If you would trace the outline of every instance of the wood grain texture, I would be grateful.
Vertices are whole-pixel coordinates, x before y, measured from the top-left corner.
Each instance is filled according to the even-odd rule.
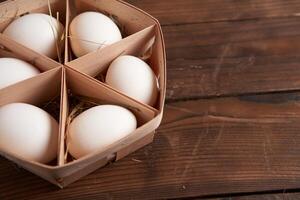
[[[99,170],[61,191],[23,170],[17,168],[2,158],[0,162],[0,198],[5,199],[44,199],[46,195],[48,199],[89,199],[93,198],[104,199],[151,199],[200,196],[221,194],[283,189],[298,187],[300,182],[300,172],[299,147],[300,112],[299,108],[300,94],[296,93],[250,96],[235,98],[223,98],[172,103],[168,104],[163,123],[159,129],[154,143],[118,162]]]
[[[158,0],[127,0],[127,2],[131,3],[157,17],[163,25],[184,24],[223,21],[229,21],[251,19],[280,17],[293,16],[299,16],[300,5],[298,0],[245,0],[241,1],[233,0],[184,0],[186,1],[178,0],[166,0],[162,1]]]
[[[252,93],[259,93],[277,91],[282,91],[300,89],[299,77],[300,73],[300,17],[291,17],[290,18],[251,20],[235,22],[226,22],[192,25],[170,26],[164,27],[167,48],[168,62],[168,83],[167,98],[171,100],[177,100],[212,96],[233,95]]]
[[[167,48],[168,60],[189,59],[193,60],[203,58],[219,58],[222,54],[224,58],[231,57],[263,56],[278,55],[298,55],[299,51],[299,45],[294,42],[299,40],[299,21],[300,17],[290,17],[286,18],[264,19],[229,22],[220,22],[204,24],[187,24],[175,26],[163,26]],[[224,55],[224,49],[226,50],[225,55]]]

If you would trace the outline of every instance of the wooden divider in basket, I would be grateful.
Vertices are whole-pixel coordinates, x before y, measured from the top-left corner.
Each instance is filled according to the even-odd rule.
[[[66,63],[65,65],[88,75],[92,77],[99,82],[104,81],[99,79],[100,74],[102,78],[106,76],[106,72],[111,62],[118,57],[122,55],[131,55],[142,58],[148,53],[147,57],[145,61],[149,63],[149,65],[155,73],[158,78],[161,76],[162,78],[159,83],[159,87],[161,91],[158,97],[157,103],[152,109],[158,113],[161,108],[161,105],[163,105],[164,98],[158,98],[163,95],[165,90],[164,74],[165,76],[164,67],[164,62],[158,62],[155,60],[159,59],[163,60],[163,58],[153,52],[160,48],[157,44],[158,40],[155,39],[159,37],[158,28],[155,24],[142,30],[122,40],[104,48],[97,51],[92,52],[86,55]],[[115,89],[107,85],[109,87],[113,90]],[[144,105],[150,108],[152,106]]]
[[[117,0],[100,0],[96,1],[90,0],[67,0],[66,13],[66,29],[68,30],[69,25],[73,18],[77,15],[83,12],[88,11],[95,11],[100,12],[106,15],[112,19],[119,27],[122,33],[123,39],[146,28],[155,25],[156,23],[152,17],[144,12],[130,5],[125,2]],[[66,40],[65,57],[65,62],[68,62],[74,59],[76,59],[70,50],[68,40]],[[69,34],[67,31],[67,38],[69,38]]]
[[[61,119],[60,124],[61,130],[66,129],[60,133],[64,134],[66,135],[61,135],[60,138],[58,162],[59,169],[58,170],[61,176],[60,183],[62,186],[74,180],[74,177],[80,177],[92,172],[88,171],[95,168],[89,166],[101,161],[101,163],[106,164],[112,159],[118,157],[116,153],[121,150],[127,148],[130,144],[135,142],[140,147],[145,145],[145,142],[149,143],[150,141],[148,137],[147,140],[141,140],[142,138],[138,137],[135,139],[136,135],[142,135],[141,132],[144,132],[144,125],[156,116],[156,112],[133,100],[119,93],[112,90],[101,83],[97,82],[90,77],[75,70],[70,68],[65,68],[64,70],[62,98]],[[67,148],[66,144],[68,117],[71,111],[70,104],[75,101],[73,100],[74,96],[81,97],[81,101],[92,101],[96,104],[100,105],[105,104],[111,104],[123,106],[131,110],[137,118],[139,126],[136,131],[130,134],[129,139],[125,138],[111,145],[105,149],[91,154],[77,160],[70,160],[66,161],[65,158]],[[80,169],[77,167],[80,166]]]
[[[95,51],[66,63],[64,64],[70,67],[88,75],[92,77],[96,77],[100,73],[101,73],[107,69],[109,65],[113,60],[119,56],[124,54],[139,55],[139,53],[144,51],[145,46],[155,35],[155,25],[149,27],[126,38],[122,40],[97,51]]]
[[[69,122],[68,118],[70,114],[75,107],[70,105],[74,103],[74,98],[77,97],[75,103],[78,104],[78,101],[85,102],[94,102],[92,106],[106,104],[112,104],[121,106],[127,108],[133,112],[137,118],[139,127],[146,123],[155,117],[156,112],[133,100],[119,93],[112,90],[105,85],[94,80],[90,77],[81,73],[70,68],[66,68],[65,71],[66,71],[63,86],[63,92],[64,96],[62,101],[64,104],[62,105],[63,113],[61,122],[64,130],[65,135],[64,138],[68,137],[67,136],[67,126]],[[64,153],[59,155],[59,165],[61,166],[65,164],[65,156],[67,148],[62,136],[59,151],[61,153],[64,148]]]
[[[27,48],[20,44],[12,40],[6,36],[2,34],[0,34],[0,57],[12,57],[20,59],[25,61],[33,65],[38,68],[40,72],[44,72],[51,69],[61,66],[61,64],[43,55],[39,54],[32,50]]]
[[[62,67],[58,67],[40,74],[31,78],[15,84],[0,90],[0,106],[6,104],[19,102],[31,104],[40,107],[45,110],[47,110],[46,108],[49,104],[49,102],[58,101],[56,105],[58,107],[56,113],[50,113],[58,122],[60,121],[59,116],[60,109],[61,85],[63,69]],[[43,164],[21,158],[17,156],[7,153],[0,151],[0,155],[1,155],[12,161],[35,174],[43,177],[53,183],[55,179],[46,178],[49,176],[49,171],[52,167],[56,166],[56,160],[48,164]]]

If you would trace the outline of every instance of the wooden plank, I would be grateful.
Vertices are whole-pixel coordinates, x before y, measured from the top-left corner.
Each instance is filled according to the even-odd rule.
[[[71,185],[63,190],[59,190],[36,177],[22,170],[15,168],[7,161],[0,159],[0,198],[5,199],[22,199],[26,198],[37,199],[62,199],[72,195],[72,199],[133,199],[150,199],[184,197],[193,197],[197,196],[273,190],[299,187],[300,181],[300,161],[299,157],[300,147],[300,136],[299,132],[300,126],[300,111],[299,107],[300,93],[284,93],[282,94],[247,96],[238,98],[223,98],[172,103],[167,105],[164,122],[160,128],[153,144],[149,145],[124,159],[94,173]]]
[[[128,2],[148,12],[152,15],[158,18],[163,25],[197,23],[221,21],[226,21],[250,19],[266,18],[290,16],[295,16],[299,15],[300,3],[298,0],[253,0],[249,1],[221,0],[166,0],[162,1],[158,0],[125,0]]]
[[[170,100],[178,100],[212,96],[232,95],[254,93],[258,93],[300,89],[300,83],[300,22],[299,17],[286,18],[254,20],[234,22],[226,22],[192,25],[170,26],[164,28],[167,49],[168,69],[167,98]]]
[[[300,86],[300,53],[299,56],[281,56],[259,57],[251,56],[243,58],[225,58],[220,61],[220,58],[212,59],[186,60],[168,61],[167,100],[170,101],[188,99],[193,99],[207,97],[230,95],[239,95],[243,94],[271,92],[278,91],[299,90]]]
[[[172,60],[181,58],[188,59],[210,58],[214,58],[222,56],[224,57],[243,57],[251,55],[258,56],[281,55],[295,55],[299,53],[299,44],[296,44],[300,37],[299,32],[300,17],[291,17],[287,18],[265,19],[228,22],[222,22],[203,24],[188,24],[184,25],[163,27],[167,50],[168,59]]]

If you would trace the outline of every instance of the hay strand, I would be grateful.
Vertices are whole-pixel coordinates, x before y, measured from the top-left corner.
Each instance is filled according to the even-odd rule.
[[[50,24],[53,35],[55,39],[55,43],[57,55],[59,63],[62,63],[61,51],[61,47],[60,45],[61,43],[60,38],[58,34],[58,27],[55,27],[52,22],[53,14],[52,16],[52,11],[51,7],[50,0],[47,0],[49,14],[51,17],[50,21],[49,19],[49,24]],[[56,18],[58,21],[59,24],[59,13],[57,12]],[[62,34],[63,35],[65,31],[63,29]]]

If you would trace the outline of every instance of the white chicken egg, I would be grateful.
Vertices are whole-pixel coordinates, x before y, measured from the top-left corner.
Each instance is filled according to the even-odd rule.
[[[0,89],[4,88],[11,85],[21,81],[32,77],[35,76],[40,73],[38,69],[32,65],[26,62],[19,59],[13,58],[0,58]]]
[[[106,83],[114,88],[127,95],[143,103],[151,106],[155,105],[158,94],[158,81],[154,73],[148,64],[142,60],[138,58],[133,56],[125,55],[126,56],[121,56],[114,60],[110,65],[107,72],[106,79]]]
[[[34,161],[42,163],[47,163],[54,159],[57,153],[58,137],[58,124],[54,118],[49,114],[45,111],[35,106],[29,104],[21,103],[12,103],[0,107],[0,151],[14,154],[28,160]]]
[[[79,115],[71,122],[69,130],[67,139],[67,143],[69,150],[70,154],[77,159],[94,152],[99,151],[107,147],[117,141],[125,137],[131,133],[136,129],[137,125],[137,121],[135,116],[132,112],[125,108],[119,106],[113,105],[101,105],[90,108]]]
[[[57,43],[60,39],[63,32],[63,25],[59,21],[52,17],[48,15],[40,13],[32,13],[34,14],[29,14],[21,17],[15,20],[4,30],[3,34],[14,40],[19,43],[39,53],[47,56],[53,59],[56,59],[58,55],[57,52]]]
[[[85,12],[80,14],[73,19],[70,25],[69,33],[70,35],[70,42],[73,53],[78,57],[82,56],[98,49],[116,42],[122,39],[121,33],[117,25],[108,17],[98,12],[93,12]]]

